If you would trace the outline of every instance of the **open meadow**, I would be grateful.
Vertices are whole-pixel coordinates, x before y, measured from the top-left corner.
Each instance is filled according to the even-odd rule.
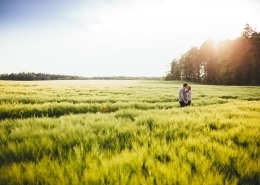
[[[89,184],[93,185],[108,184],[148,184],[177,184],[181,185],[192,184],[200,185],[231,184],[260,184],[260,86],[220,86],[192,84],[192,106],[180,108],[177,98],[183,82],[145,81],[86,81],[38,81],[28,82],[0,81],[0,184]]]

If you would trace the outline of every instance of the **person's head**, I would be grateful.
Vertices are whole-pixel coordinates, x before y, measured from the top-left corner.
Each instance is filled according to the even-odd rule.
[[[192,90],[191,89],[191,86],[189,84],[187,87],[188,91]]]
[[[183,87],[186,88],[187,88],[188,84],[185,82],[184,84],[183,82]]]

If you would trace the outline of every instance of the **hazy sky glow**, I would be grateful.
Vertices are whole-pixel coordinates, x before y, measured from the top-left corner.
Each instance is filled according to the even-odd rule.
[[[234,39],[240,36],[243,27],[248,23],[259,32],[260,24],[260,0],[254,0],[98,0],[94,1],[90,0],[0,0],[0,73],[35,72],[87,76],[164,76],[169,68],[169,64],[174,58],[178,58],[192,46],[200,46],[202,42],[211,37],[216,40]]]

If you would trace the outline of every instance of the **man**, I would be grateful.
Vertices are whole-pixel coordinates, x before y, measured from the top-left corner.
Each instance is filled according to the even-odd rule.
[[[179,102],[181,107],[187,106],[188,104],[186,93],[186,91],[188,84],[186,82],[182,85],[184,86],[180,89],[179,94]]]
[[[192,95],[191,91],[191,87],[189,84],[187,87],[187,92],[186,93],[188,104],[186,105],[190,106],[191,104],[191,93]]]

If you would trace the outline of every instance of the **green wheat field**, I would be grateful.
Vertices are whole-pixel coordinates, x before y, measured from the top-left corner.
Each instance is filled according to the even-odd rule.
[[[26,82],[0,81],[0,184],[36,184],[40,185],[47,184],[88,184],[95,185],[110,184],[114,185],[135,184],[151,185],[155,184],[182,185],[194,184],[198,185],[233,184],[260,184],[260,86],[219,86],[195,84],[191,83],[192,91],[192,106],[180,108],[178,101],[178,92],[184,82],[144,81],[96,81],[86,80],[84,81],[52,81]]]

